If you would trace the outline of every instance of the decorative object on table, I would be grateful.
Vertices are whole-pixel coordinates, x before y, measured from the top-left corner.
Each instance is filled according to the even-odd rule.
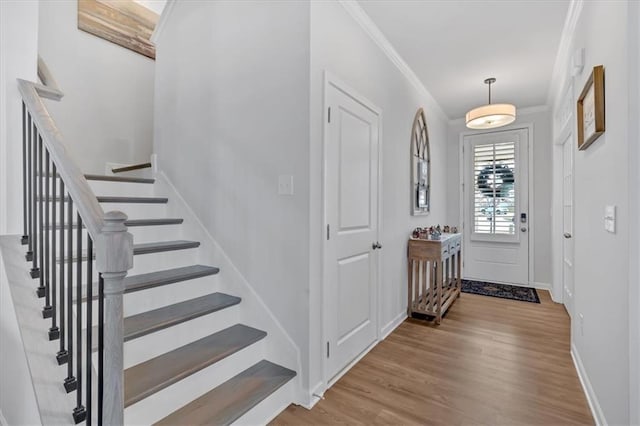
[[[421,107],[416,113],[412,126],[411,137],[411,161],[410,165],[411,175],[411,215],[417,215],[429,214],[430,209],[430,149],[428,131],[424,111]]]
[[[491,104],[491,84],[495,83],[496,79],[492,77],[484,80],[484,83],[489,86],[488,104],[470,110],[466,115],[466,126],[471,129],[491,129],[501,127],[512,123],[516,118],[516,109],[514,105],[510,104]]]
[[[518,286],[480,281],[462,279],[462,292],[467,293],[487,296],[533,303],[541,303],[535,288]]]
[[[443,233],[450,233],[450,227],[447,225],[446,224],[443,228]]]
[[[435,240],[440,240],[441,234],[441,232],[436,228],[432,230],[430,234],[430,239]]]
[[[104,0],[78,0],[78,29],[79,29],[155,60],[155,45],[149,40],[159,19],[159,15],[151,10],[131,0],[108,1]]]
[[[458,230],[456,226],[453,226],[451,229],[451,233],[455,234],[458,233]]]
[[[601,134],[605,132],[605,100],[604,77],[604,68],[601,64],[594,67],[578,99],[577,104],[578,150],[586,150]]]

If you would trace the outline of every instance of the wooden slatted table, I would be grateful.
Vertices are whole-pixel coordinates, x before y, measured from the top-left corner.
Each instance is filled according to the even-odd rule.
[[[435,317],[436,324],[440,324],[442,317],[447,310],[460,295],[461,289],[461,269],[462,265],[461,234],[442,234],[440,240],[432,240],[409,238],[408,246],[408,316],[417,313]]]

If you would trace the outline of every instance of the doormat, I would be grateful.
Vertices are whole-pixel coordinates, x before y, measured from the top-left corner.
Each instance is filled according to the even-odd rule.
[[[494,283],[482,281],[466,280],[462,279],[462,292],[467,293],[494,297],[534,303],[541,303],[535,288],[527,287],[523,287],[505,284]]]

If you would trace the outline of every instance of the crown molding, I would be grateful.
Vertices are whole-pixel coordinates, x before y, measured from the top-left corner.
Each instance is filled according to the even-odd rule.
[[[554,105],[558,97],[558,92],[565,84],[567,77],[567,65],[571,56],[570,47],[576,27],[584,5],[584,0],[571,0],[565,21],[551,77],[551,82],[547,96],[547,104]]]
[[[549,111],[550,107],[547,105],[537,105],[539,106],[534,106],[522,108],[517,108],[516,114],[516,119],[520,118],[521,116],[536,113]],[[448,124],[451,126],[460,125],[460,124],[465,125],[465,117],[455,119],[449,120]]]
[[[164,8],[157,24],[150,38],[150,41],[155,44],[157,44],[157,42],[168,21],[169,17],[173,11],[178,0],[167,0],[166,4]]]
[[[338,0],[339,3],[365,31],[397,68],[417,90],[430,99],[445,120],[449,120],[448,116],[407,63],[402,58],[390,42],[357,2],[356,0]]]

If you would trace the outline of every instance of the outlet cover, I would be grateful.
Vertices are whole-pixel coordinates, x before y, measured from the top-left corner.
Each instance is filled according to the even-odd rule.
[[[280,175],[278,178],[278,195],[294,195],[293,179],[293,175]]]

